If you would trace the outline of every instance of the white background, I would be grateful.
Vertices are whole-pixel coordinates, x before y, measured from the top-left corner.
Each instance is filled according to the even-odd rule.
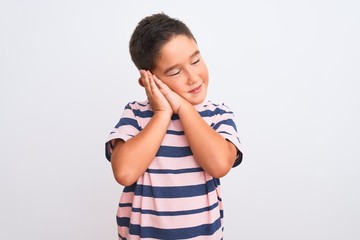
[[[360,159],[360,2],[347,0],[258,1],[163,1],[67,0],[63,1],[33,0],[0,0],[0,7],[0,192],[0,239],[62,240],[67,239],[117,239],[115,213],[122,188],[113,179],[111,168],[104,155],[104,142],[109,132],[117,122],[126,102],[145,99],[143,91],[137,84],[138,73],[130,59],[128,44],[130,36],[138,21],[147,15],[162,11],[185,22],[193,31],[210,71],[209,99],[226,103],[236,114],[238,128],[244,148],[244,162],[222,179],[225,214],[225,239],[261,240],[266,239],[360,239],[360,179],[359,175]]]

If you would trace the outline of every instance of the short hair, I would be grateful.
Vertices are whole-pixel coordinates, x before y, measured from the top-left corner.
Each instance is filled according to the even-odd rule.
[[[163,13],[158,13],[146,17],[141,20],[136,27],[130,39],[129,46],[130,55],[132,60],[138,69],[150,70],[151,71],[155,69],[155,65],[160,53],[161,48],[173,37],[179,35],[184,35],[193,39],[196,43],[196,40],[188,27],[181,21],[177,19],[169,17],[169,16]]]

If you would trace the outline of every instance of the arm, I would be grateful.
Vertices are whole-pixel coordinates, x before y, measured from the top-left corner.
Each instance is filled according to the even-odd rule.
[[[153,81],[149,82],[148,74],[144,71],[141,71],[142,78],[142,84],[144,87],[150,103],[154,112],[153,117],[142,131],[132,138],[125,142],[122,140],[116,140],[114,148],[111,157],[111,162],[114,176],[117,182],[124,186],[128,186],[136,182],[139,178],[146,170],[154,158],[160,146],[165,135],[171,119],[172,113],[172,109]]]
[[[228,141],[208,125],[201,117],[194,107],[190,103],[174,92],[165,84],[154,75],[154,80],[162,93],[168,101],[174,112],[178,114],[184,129],[184,131],[195,159],[202,168],[213,177],[219,178],[225,176],[231,169],[236,159],[237,151],[236,147],[232,143]]]
[[[145,128],[135,136],[126,142],[122,140],[117,140],[115,144],[111,159],[112,168],[116,181],[122,185],[128,186],[136,182],[139,178],[146,170],[155,156],[165,135],[170,119],[171,115],[159,112],[155,114]]]
[[[233,165],[236,158],[237,151],[236,147],[213,129],[204,121],[194,107],[190,103],[184,102],[178,112],[186,136],[192,151],[196,160],[203,169],[213,177],[218,178],[225,176],[229,172]]]

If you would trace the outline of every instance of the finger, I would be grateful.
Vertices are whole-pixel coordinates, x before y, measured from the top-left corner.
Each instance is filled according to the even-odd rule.
[[[144,85],[144,87],[148,85],[148,77],[146,76],[148,76],[146,71],[144,70],[140,70],[140,74]]]
[[[163,87],[163,82],[159,79],[155,76],[157,75],[153,75],[153,78],[155,82],[159,89]]]
[[[159,90],[160,89],[162,91],[170,91],[170,89],[166,84],[156,77],[156,75],[153,75],[153,78]]]
[[[154,77],[153,79],[153,75],[149,75],[149,83],[152,91],[155,92],[153,91],[158,91],[159,89],[156,83]]]
[[[154,75],[149,71],[147,71],[148,75],[148,78],[149,82],[148,80],[149,86],[150,91],[151,89],[152,94],[155,94],[159,92],[159,89],[155,82],[154,78],[153,77]]]
[[[140,72],[142,77],[142,81],[145,89],[146,95],[149,97],[151,97],[152,93],[151,92],[149,81],[148,75],[146,71],[142,70]]]
[[[145,87],[144,80],[145,75],[145,71],[144,70],[140,70],[139,73],[140,73],[139,84],[143,87]]]

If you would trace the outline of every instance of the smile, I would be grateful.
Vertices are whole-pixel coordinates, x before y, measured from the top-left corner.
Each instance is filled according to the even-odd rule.
[[[201,85],[195,88],[188,93],[196,93],[200,92],[202,88],[202,83]]]

